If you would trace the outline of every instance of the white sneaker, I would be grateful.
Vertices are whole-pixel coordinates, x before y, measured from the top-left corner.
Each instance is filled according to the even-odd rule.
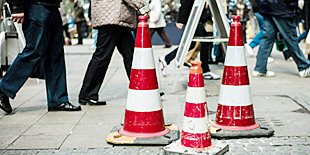
[[[305,78],[310,77],[310,67],[307,68],[307,69],[300,71],[299,70],[299,75],[301,78]]]
[[[205,72],[207,73],[203,73],[204,80],[205,79],[212,80],[216,80],[220,79],[220,76],[212,72]]]
[[[251,46],[247,43],[245,44],[244,45],[244,46],[246,50],[250,56],[254,56],[254,52],[252,47],[249,47]]]
[[[274,58],[270,57],[268,57],[267,62],[270,63],[274,62]]]
[[[163,76],[165,77],[166,75],[166,69],[165,69],[167,66],[167,62],[165,60],[165,56],[161,56],[160,58],[159,56],[159,67],[161,71]]]
[[[275,72],[271,71],[267,71],[266,73],[262,73],[257,71],[253,71],[252,74],[253,77],[274,77],[275,76]]]

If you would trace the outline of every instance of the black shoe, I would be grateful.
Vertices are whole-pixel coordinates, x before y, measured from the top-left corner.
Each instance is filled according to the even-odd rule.
[[[64,102],[66,103],[62,103],[56,106],[52,107],[48,107],[48,111],[78,111],[82,110],[80,106],[77,106],[73,105],[69,102]]]
[[[190,69],[191,65],[191,64],[187,62],[183,62],[185,63],[183,64],[185,67],[189,67]]]
[[[0,92],[0,108],[7,113],[11,113],[12,112],[12,108],[10,104],[8,96],[6,96],[1,90]]]
[[[102,105],[106,105],[106,101],[91,100],[81,99],[79,99],[78,102],[82,105],[87,105],[85,104],[91,105],[95,105],[93,106],[99,105],[97,106]]]
[[[164,48],[169,48],[173,46],[170,44],[166,45],[165,44]]]

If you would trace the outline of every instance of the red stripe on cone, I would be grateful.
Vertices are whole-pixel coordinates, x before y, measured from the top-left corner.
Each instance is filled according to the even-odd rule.
[[[220,128],[231,130],[241,130],[254,129],[258,127],[258,124],[255,123],[254,112],[253,105],[245,106],[229,106],[218,104],[216,119],[216,124],[221,126]]]
[[[230,34],[228,44],[228,46],[243,46],[243,42],[242,31],[241,23],[239,22],[240,20],[240,16],[236,16],[234,15],[232,16],[233,22],[231,24]]]
[[[155,69],[131,69],[130,83],[129,86],[130,89],[139,90],[151,90],[158,89],[158,84],[157,80],[156,73]]]
[[[139,21],[137,31],[136,39],[135,43],[135,47],[144,48],[150,48],[152,47],[151,40],[150,32],[148,24],[148,17],[146,16],[139,16]]]
[[[191,87],[204,87],[204,79],[202,75],[203,74],[191,74],[189,75],[189,79],[188,86]]]
[[[131,111],[126,109],[125,115],[124,126],[124,130],[131,132],[144,133],[151,133],[163,131],[165,129],[164,124],[164,119],[162,110],[155,111],[149,112],[139,112]]]
[[[233,85],[237,86],[244,85],[249,85],[249,80],[248,75],[247,66],[242,66],[238,67],[234,66],[226,66],[224,67],[222,83],[224,85]]]
[[[201,118],[206,116],[206,102],[197,104],[193,103],[186,102],[185,110],[184,112],[184,116],[196,118]]]
[[[203,133],[190,133],[182,131],[182,137],[181,141],[182,145],[187,147],[194,148],[205,148],[211,146],[211,137],[209,132]]]

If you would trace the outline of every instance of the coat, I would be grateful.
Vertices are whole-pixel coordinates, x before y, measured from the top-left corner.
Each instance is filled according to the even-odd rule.
[[[92,23],[93,27],[97,27],[107,25],[116,25],[135,29],[137,26],[137,14],[138,10],[144,6],[143,1],[144,0],[91,0],[91,13]]]
[[[161,10],[162,8],[161,0],[152,0],[150,4],[149,5],[150,12],[149,13],[149,27],[152,28],[159,28],[166,27],[166,22],[163,14]]]
[[[290,18],[294,18],[296,17],[296,13],[298,6],[298,0],[261,0],[260,3],[260,13],[264,15],[269,15],[281,17]]]

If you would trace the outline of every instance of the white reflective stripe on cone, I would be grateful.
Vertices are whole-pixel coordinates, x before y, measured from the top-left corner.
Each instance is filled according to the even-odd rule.
[[[219,97],[218,103],[222,105],[233,106],[247,106],[252,104],[251,94],[249,85],[243,86],[235,86],[225,85],[221,85]]]
[[[128,93],[126,108],[127,110],[139,112],[149,112],[156,111],[162,109],[162,106],[160,102],[160,98],[158,89],[152,90],[134,90],[130,89],[129,88]]]
[[[133,70],[134,69],[153,69],[155,68],[154,57],[153,53],[152,48],[135,48],[134,53],[132,65]]]
[[[206,93],[204,87],[187,87],[186,102],[193,103],[202,103],[206,102]]]
[[[182,129],[184,132],[193,133],[204,133],[208,132],[208,122],[207,117],[199,118],[193,118],[184,116],[183,126]]]
[[[244,48],[243,46],[228,46],[227,49],[226,58],[225,56],[225,61],[224,65],[227,66],[244,66],[248,65],[246,63],[246,59],[245,55]]]

